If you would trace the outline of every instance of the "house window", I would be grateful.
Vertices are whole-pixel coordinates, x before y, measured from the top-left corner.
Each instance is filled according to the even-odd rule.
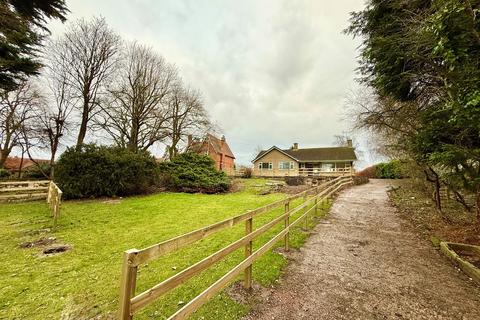
[[[322,163],[322,167],[321,168],[323,172],[332,172],[334,171],[334,167],[332,163]]]
[[[287,170],[294,169],[294,162],[279,162],[279,169],[282,170]]]
[[[260,162],[258,168],[261,170],[272,170],[273,168],[273,163],[269,162],[269,163],[264,162]]]

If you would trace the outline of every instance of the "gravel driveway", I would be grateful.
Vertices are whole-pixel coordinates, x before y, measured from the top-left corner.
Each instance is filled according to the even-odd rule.
[[[342,192],[335,201],[329,216],[318,224],[314,232],[300,252],[293,252],[288,255],[292,260],[278,286],[259,297],[260,301],[245,319],[469,319],[480,320],[480,288],[458,271],[426,241],[418,236],[407,222],[400,218],[396,210],[389,202],[387,194],[388,181],[372,180],[369,184],[353,187]]]

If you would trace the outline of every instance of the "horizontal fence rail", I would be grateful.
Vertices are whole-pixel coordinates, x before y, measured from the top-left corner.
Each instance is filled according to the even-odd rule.
[[[0,201],[4,201],[8,202],[13,201],[19,201],[32,200],[45,199],[47,196],[50,180],[33,180],[31,181],[16,181],[0,182]]]
[[[140,250],[132,249],[125,251],[122,269],[122,276],[120,286],[120,304],[119,319],[132,319],[134,314],[151,303],[156,299],[217,263],[233,252],[243,247],[245,248],[245,259],[167,319],[185,319],[238,276],[241,272],[245,273],[244,285],[248,290],[252,286],[252,264],[279,241],[284,238],[285,250],[289,251],[289,234],[292,228],[303,222],[307,225],[309,212],[318,211],[318,205],[344,187],[352,184],[352,178],[349,176],[337,178],[305,191],[256,209],[250,210],[245,213],[185,234]],[[232,227],[244,221],[246,235],[237,240],[145,291],[135,295],[138,267],[162,256],[175,251],[224,229]],[[253,231],[253,218],[259,215],[280,207],[284,207],[284,213],[256,229]],[[252,247],[252,241],[283,222],[284,228],[260,248],[253,252]],[[290,203],[297,199],[302,199],[302,203],[290,210]],[[290,223],[290,216],[302,212],[296,220]]]
[[[62,192],[58,186],[53,181],[47,180],[31,180],[29,181],[16,181],[0,182],[0,201],[21,201],[45,199],[50,208],[52,216],[54,220],[54,226],[56,226],[60,211],[60,207]]]

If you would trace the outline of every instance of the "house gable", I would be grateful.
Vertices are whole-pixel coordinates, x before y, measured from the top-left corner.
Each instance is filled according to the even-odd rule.
[[[292,156],[286,153],[282,150],[275,146],[273,146],[273,147],[265,151],[260,152],[259,154],[252,162],[256,164],[256,163],[263,162],[272,162],[272,160],[276,160],[277,161],[282,160],[289,161],[293,160],[298,163],[298,160]]]

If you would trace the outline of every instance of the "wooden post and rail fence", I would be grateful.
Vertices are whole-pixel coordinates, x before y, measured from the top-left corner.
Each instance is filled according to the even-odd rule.
[[[13,201],[24,201],[46,199],[47,204],[49,205],[54,222],[54,226],[56,226],[58,218],[60,214],[60,207],[62,192],[54,182],[50,180],[32,180],[30,181],[16,181],[0,182],[0,201],[10,202]]]
[[[131,249],[124,252],[120,290],[120,301],[119,320],[133,319],[133,315],[153,302],[158,298],[220,261],[233,252],[244,247],[245,258],[219,279],[173,314],[167,319],[185,319],[199,308],[226,286],[240,274],[244,271],[244,286],[249,290],[252,286],[252,264],[270,249],[279,241],[283,239],[285,250],[289,251],[289,236],[292,229],[303,221],[307,227],[309,213],[317,211],[317,206],[344,187],[352,184],[352,179],[349,175],[335,179],[300,193],[233,217],[140,250],[136,249]],[[205,238],[221,230],[235,226],[245,220],[245,236],[233,242],[212,254],[150,288],[143,292],[136,294],[137,271],[140,266],[167,254],[178,250],[188,245]],[[253,218],[262,214],[281,207],[285,208],[282,214],[256,229],[253,229]],[[284,228],[254,252],[252,241],[283,222]],[[302,203],[294,208],[290,207],[291,202],[297,199],[302,199]],[[290,221],[290,217],[301,211],[301,215],[294,221]],[[309,193],[313,196],[308,198]]]
[[[54,221],[54,227],[56,227],[57,223],[60,213],[60,206],[61,202],[62,192],[58,186],[52,181],[50,181],[48,189],[47,200],[47,202],[51,210]]]

